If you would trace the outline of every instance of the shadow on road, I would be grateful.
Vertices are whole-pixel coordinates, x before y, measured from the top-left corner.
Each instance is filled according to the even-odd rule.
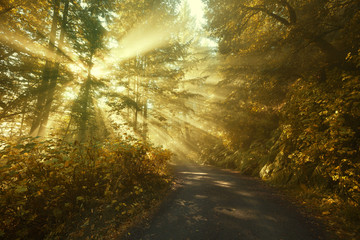
[[[125,239],[162,239],[166,240],[189,239],[211,239],[276,240],[300,240],[325,239],[313,222],[303,217],[297,212],[296,208],[258,180],[235,173],[206,166],[201,166],[191,162],[177,160],[173,165],[177,180],[178,188],[165,202],[153,219],[141,226],[135,227]]]

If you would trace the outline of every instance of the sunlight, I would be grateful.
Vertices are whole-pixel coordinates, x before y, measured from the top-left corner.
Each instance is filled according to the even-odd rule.
[[[203,4],[202,0],[187,0],[187,2],[190,8],[192,14],[195,18],[198,26],[199,27],[205,23],[204,12],[204,2]]]
[[[98,99],[97,100],[97,106],[102,110],[108,110],[109,106],[108,108],[107,102],[107,98],[106,97],[102,97]]]
[[[119,93],[121,93],[125,91],[127,89],[123,86],[117,86],[116,88],[115,86],[115,91]]]
[[[11,32],[3,27],[0,26],[0,42],[4,44],[5,45],[11,46],[11,48],[19,50],[30,55],[49,60],[53,60],[58,58],[59,56],[55,53],[47,48],[25,37],[15,33]]]
[[[226,188],[231,188],[233,184],[229,182],[225,181],[213,181],[214,183],[214,185]]]
[[[72,64],[83,65],[79,59],[79,57],[75,55],[72,48],[68,44],[64,43],[60,49],[62,53],[60,54],[56,51],[50,50],[48,46],[44,46],[31,40],[29,37],[20,35],[10,31],[0,26],[0,43],[10,46],[12,48],[35,57],[40,57],[38,58],[59,62],[72,62]]]
[[[184,174],[199,175],[208,175],[208,173],[202,172],[179,172],[180,174]]]
[[[209,121],[204,121],[204,119],[194,118],[193,117],[189,118],[188,117],[183,115],[181,117],[180,115],[174,116],[170,111],[166,111],[164,110],[160,112],[157,114],[167,119],[171,119],[173,122],[177,122],[180,124],[186,124],[193,129],[193,131],[205,132],[208,134],[213,136],[214,137],[218,137],[213,133],[213,129],[217,127],[218,124],[215,122],[210,123]],[[202,107],[201,105],[200,108]]]
[[[70,63],[72,64],[67,64],[68,69],[72,71],[74,73],[78,74],[85,73],[86,70],[84,66],[76,63]]]
[[[93,68],[91,70],[91,75],[95,76],[96,78],[100,79],[106,76],[106,75],[110,72],[106,70],[104,65],[102,64],[95,64]]]
[[[206,46],[210,48],[216,48],[218,47],[218,43],[215,41],[209,38],[201,38],[200,43],[202,46]]]
[[[173,35],[178,36],[185,33],[184,38],[192,38],[195,36],[186,34],[185,26],[186,25],[182,21],[175,25],[173,23],[165,21],[159,22],[156,13],[153,13],[152,15],[146,18],[140,23],[138,25],[131,29],[129,33],[120,39],[111,39],[108,44],[111,49],[110,53],[102,60],[96,60],[98,61],[91,73],[96,77],[100,78],[106,76],[110,71],[109,67],[116,63],[130,59],[140,55],[143,55],[157,48],[163,47],[170,44],[169,40]],[[195,19],[198,30],[205,24],[204,11],[204,3],[200,0],[186,0],[192,15]],[[200,44],[212,48],[217,47],[217,43],[210,39],[206,38],[201,38]],[[184,39],[184,41],[188,41],[188,39]]]
[[[168,39],[171,35],[177,28],[169,29],[170,28],[165,29],[157,23],[155,17],[150,17],[136,27],[131,30],[124,38],[119,41],[119,46],[113,49],[110,54],[110,60],[114,61],[119,60],[124,60],[140,55],[144,54],[154,49],[165,45]]]
[[[249,220],[257,219],[258,218],[257,214],[253,211],[246,209],[248,210],[243,210],[231,208],[225,207],[215,207],[214,210],[215,212],[223,214],[240,219]]]
[[[77,98],[77,94],[72,87],[66,87],[65,90],[62,95],[63,95],[63,97],[67,100],[71,101],[76,99]]]
[[[254,195],[248,192],[244,191],[236,191],[235,193],[241,196],[246,197],[254,197]]]
[[[121,85],[120,86],[116,80],[110,80],[109,84],[109,88],[114,91],[118,93],[120,93],[124,92],[127,88]]]
[[[15,123],[7,122],[2,122],[1,124],[0,122],[0,127],[1,131],[0,132],[3,138],[4,137],[12,137],[17,131],[20,127],[20,123],[16,122]],[[1,160],[1,156],[0,158]]]

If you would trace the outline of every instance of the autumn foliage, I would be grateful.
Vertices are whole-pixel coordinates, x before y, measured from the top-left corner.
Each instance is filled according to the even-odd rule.
[[[50,239],[63,238],[77,239],[85,236],[106,234],[98,226],[99,222],[106,231],[111,231],[107,228],[127,221],[130,217],[150,207],[153,201],[167,188],[169,181],[165,165],[171,156],[168,151],[152,147],[134,140],[126,140],[118,139],[103,143],[93,143],[87,144],[69,143],[58,140],[41,141],[38,139],[26,138],[17,143],[2,143],[0,177],[0,221],[1,237],[7,239]],[[96,226],[97,231],[93,231]]]

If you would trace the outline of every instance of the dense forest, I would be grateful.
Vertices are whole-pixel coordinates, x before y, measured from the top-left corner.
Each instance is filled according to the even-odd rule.
[[[159,201],[171,185],[171,175],[167,165],[172,157],[192,159],[197,162],[235,169],[242,173],[258,177],[275,185],[291,189],[332,225],[336,225],[339,236],[354,240],[359,233],[360,172],[360,2],[356,0],[221,0],[203,0],[204,20],[199,22],[188,0],[0,0],[0,236],[9,239],[76,239],[108,235],[110,239],[118,237],[122,225]]]

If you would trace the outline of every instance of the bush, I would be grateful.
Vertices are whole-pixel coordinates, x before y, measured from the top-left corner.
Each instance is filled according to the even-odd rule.
[[[0,235],[6,239],[42,239],[48,237],[53,238],[66,235],[71,236],[70,232],[80,229],[87,229],[95,220],[89,217],[89,213],[96,213],[94,218],[102,218],[106,209],[109,208],[116,212],[119,221],[124,221],[150,205],[151,202],[159,191],[167,186],[169,182],[166,171],[166,165],[171,155],[168,151],[153,147],[139,142],[127,140],[116,140],[105,143],[75,144],[63,142],[59,140],[51,140],[40,142],[35,139],[28,138],[23,140],[18,144],[9,144],[1,150],[0,171],[0,230]]]

